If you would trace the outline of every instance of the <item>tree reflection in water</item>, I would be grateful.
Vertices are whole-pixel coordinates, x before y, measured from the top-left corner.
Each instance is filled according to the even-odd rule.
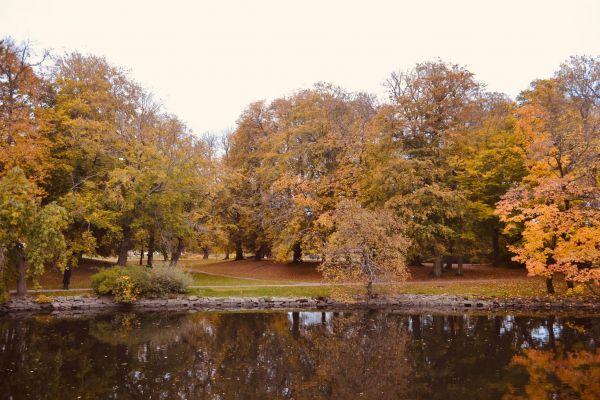
[[[0,399],[45,398],[210,399],[453,399],[600,398],[600,348],[600,318],[449,315],[406,315],[372,311],[355,313],[201,313],[187,314],[159,313],[125,313],[92,317],[63,318],[47,316],[0,319]]]

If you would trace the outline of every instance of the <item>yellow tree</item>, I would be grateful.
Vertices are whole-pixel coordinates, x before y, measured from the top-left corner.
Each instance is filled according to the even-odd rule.
[[[334,231],[328,238],[324,253],[324,261],[319,267],[325,279],[333,283],[361,282],[365,285],[368,298],[374,298],[373,284],[377,282],[389,284],[399,280],[405,280],[408,275],[405,261],[406,253],[410,243],[404,235],[404,228],[389,210],[368,210],[362,207],[355,200],[343,200],[337,207],[330,222]]]
[[[465,196],[457,187],[455,170],[450,164],[452,139],[459,133],[469,132],[468,126],[474,124],[470,111],[480,92],[480,86],[469,71],[459,66],[437,61],[418,64],[411,70],[392,74],[387,83],[391,104],[382,107],[370,126],[372,134],[366,165],[368,173],[364,174],[361,197],[364,203],[374,207],[389,207],[406,223],[407,235],[412,239],[411,258],[417,262],[421,256],[435,258],[434,276],[441,276],[442,255],[454,253],[463,230]]]

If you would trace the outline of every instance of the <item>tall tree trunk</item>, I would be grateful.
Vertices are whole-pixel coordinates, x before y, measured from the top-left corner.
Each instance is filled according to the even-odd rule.
[[[236,261],[243,260],[244,258],[242,244],[241,239],[235,241],[235,250],[236,254],[234,260]]]
[[[17,276],[17,296],[22,296],[26,295],[27,291],[26,280],[26,263],[23,245],[19,244],[15,247],[15,253]]]
[[[143,265],[144,251],[143,244],[141,247],[140,254],[139,265],[141,266]]]
[[[153,258],[155,250],[155,242],[154,231],[151,231],[148,240],[148,248],[147,259],[146,263],[147,267],[152,268],[153,266]]]
[[[442,273],[442,257],[441,255],[437,255],[434,262],[433,269],[433,274],[434,278],[438,278],[441,277]]]
[[[301,263],[302,261],[302,251],[301,244],[298,242],[294,245],[293,250],[293,263]]]
[[[119,249],[117,265],[122,266],[126,266],[128,257],[128,253],[131,240],[132,231],[128,226],[123,229],[123,237]]]
[[[172,253],[171,256],[171,260],[169,266],[169,267],[174,268],[175,268],[179,259],[184,248],[184,243],[182,238],[177,238],[177,245],[175,249]]]
[[[550,294],[554,294],[555,292],[554,286],[553,284],[553,280],[552,276],[546,278],[546,283],[547,293]]]
[[[495,266],[499,266],[500,264],[500,247],[499,242],[500,232],[499,228],[495,227],[493,230],[492,235],[492,265]]]
[[[458,270],[456,275],[463,276],[463,265],[464,261],[463,256],[459,256],[457,262]]]

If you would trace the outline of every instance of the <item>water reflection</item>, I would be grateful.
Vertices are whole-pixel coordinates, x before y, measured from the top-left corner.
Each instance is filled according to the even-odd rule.
[[[379,312],[351,313],[285,313],[197,313],[193,314],[125,313],[84,318],[61,318],[42,316],[22,319],[0,318],[0,399],[45,398],[49,399],[96,398],[123,399],[357,399],[455,399],[600,398],[600,318],[448,315],[404,315]]]

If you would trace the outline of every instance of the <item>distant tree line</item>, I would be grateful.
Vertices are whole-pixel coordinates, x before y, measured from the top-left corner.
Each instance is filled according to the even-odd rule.
[[[333,279],[348,276],[372,279],[374,271],[406,275],[405,264],[434,263],[433,276],[465,260],[507,264],[511,259],[524,264],[532,274],[546,276],[550,292],[554,275],[559,272],[569,282],[597,283],[600,279],[600,211],[598,183],[600,175],[600,58],[580,56],[567,60],[551,78],[536,80],[514,101],[505,95],[488,91],[465,67],[438,61],[421,63],[408,70],[392,73],[386,83],[388,98],[384,103],[367,93],[350,93],[338,87],[322,83],[275,100],[250,104],[239,117],[235,129],[227,134],[195,136],[178,118],[165,112],[151,94],[102,58],[75,53],[58,56],[35,54],[29,45],[6,38],[0,42],[0,267],[3,282],[16,272],[19,292],[25,292],[25,276],[38,276],[46,265],[75,267],[83,255],[116,256],[123,266],[132,248],[147,254],[145,264],[152,266],[154,253],[162,253],[174,267],[183,251],[220,252],[239,261],[247,256],[297,262],[308,256],[323,260]]]

